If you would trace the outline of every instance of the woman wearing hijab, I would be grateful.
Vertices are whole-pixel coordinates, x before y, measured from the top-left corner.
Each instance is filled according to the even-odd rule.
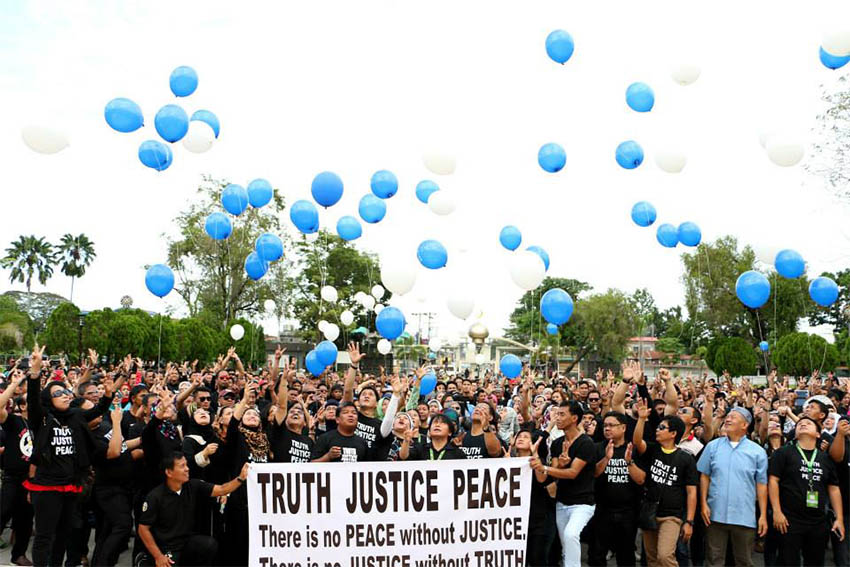
[[[245,463],[264,463],[270,461],[270,445],[267,435],[261,428],[262,422],[260,413],[254,406],[258,389],[258,385],[254,380],[245,385],[242,400],[235,407],[228,426],[225,447],[226,454],[225,461],[229,466],[231,471],[240,471]],[[231,565],[248,566],[248,507],[246,487],[244,485],[230,495],[225,510],[225,534],[230,555],[223,564]]]
[[[186,456],[190,471],[190,478],[198,478],[212,483],[211,470],[212,459],[219,447],[220,442],[213,429],[209,412],[202,408],[196,408],[192,414],[191,421],[184,425],[183,452]]]
[[[51,381],[41,390],[41,376],[44,348],[36,345],[30,357],[30,375],[28,381],[27,400],[30,430],[34,440],[33,452],[31,461],[36,467],[35,475],[23,484],[30,491],[35,517],[35,529],[32,552],[34,565],[61,565],[78,498],[82,491],[84,478],[91,465],[91,457],[95,450],[94,439],[88,423],[105,412],[112,400],[112,386],[108,386],[98,405],[90,410],[71,408],[73,393],[61,381]],[[124,379],[123,374],[114,387],[119,388]]]

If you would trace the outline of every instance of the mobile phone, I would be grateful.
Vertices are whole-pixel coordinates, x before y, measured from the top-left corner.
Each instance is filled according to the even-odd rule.
[[[29,357],[22,357],[18,362],[16,366],[17,369],[22,370],[29,370],[30,366],[30,362]]]

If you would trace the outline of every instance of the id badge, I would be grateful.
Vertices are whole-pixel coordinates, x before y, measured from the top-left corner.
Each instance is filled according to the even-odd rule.
[[[806,506],[809,508],[818,508],[818,492],[814,491],[807,491],[806,498]]]

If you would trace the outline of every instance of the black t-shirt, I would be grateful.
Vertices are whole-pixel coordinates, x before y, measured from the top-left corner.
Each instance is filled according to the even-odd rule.
[[[301,434],[294,433],[287,428],[285,424],[278,425],[274,423],[271,428],[269,438],[271,448],[273,455],[273,462],[283,462],[288,463],[297,462],[310,462],[313,448],[314,442],[309,436]]]
[[[491,458],[491,455],[488,453],[485,441],[485,436],[483,433],[479,435],[475,436],[468,432],[463,438],[460,449],[466,454],[467,459],[474,459]],[[505,447],[504,442],[499,438],[499,442],[502,447]],[[503,455],[500,454],[495,457],[500,457]]]
[[[836,470],[845,511],[850,512],[850,437],[844,437],[844,457],[842,462],[837,462],[833,461]]]
[[[366,441],[367,447],[371,450],[377,439],[380,435],[381,420],[358,413],[358,422],[355,434]]]
[[[571,467],[575,459],[582,459],[586,463],[575,479],[558,479],[557,500],[565,505],[594,505],[594,471],[597,460],[597,450],[592,440],[587,434],[581,434],[569,445],[568,454],[571,460],[567,467]],[[565,435],[553,441],[550,450],[553,461],[562,453]]]
[[[400,460],[399,454],[404,440],[392,433],[386,437],[378,436],[375,443],[372,448],[371,456],[370,460],[377,461],[395,461]]]
[[[5,449],[2,455],[2,467],[4,474],[19,476],[28,475],[28,468],[33,446],[32,439],[27,422],[20,415],[10,414],[2,425],[2,431],[4,435],[4,445]]]
[[[838,485],[838,479],[834,464],[826,452],[818,450],[813,465],[812,489],[818,494],[818,508],[808,508],[806,499],[809,488],[809,477],[808,468],[798,451],[796,442],[791,442],[776,450],[769,460],[768,475],[778,477],[781,508],[789,523],[789,532],[800,532],[827,522],[826,509],[828,501],[827,485]],[[803,450],[807,460],[811,457],[813,451]]]
[[[41,485],[55,485],[72,484],[76,482],[76,447],[72,429],[69,425],[63,424],[57,420],[47,417],[48,423],[41,426],[51,429],[50,442],[47,449],[50,454],[50,466],[37,466],[34,483]]]
[[[337,430],[333,430],[322,435],[317,439],[312,451],[312,459],[315,460],[321,458],[330,451],[331,447],[339,446],[342,453],[340,457],[329,462],[360,462],[367,461],[367,455],[369,451],[366,441],[360,436],[356,434],[349,436],[344,436]]]
[[[658,502],[657,517],[671,516],[680,518],[684,518],[687,510],[687,486],[698,486],[698,473],[695,460],[691,454],[677,447],[672,453],[666,453],[659,444],[649,443],[646,451],[640,460],[639,465],[647,474],[645,485],[647,489],[647,499]]]
[[[603,508],[610,511],[621,512],[636,510],[640,499],[641,489],[630,477],[625,455],[628,445],[624,443],[619,447],[614,447],[613,453],[601,475],[595,478],[595,498],[598,509]],[[605,458],[608,441],[596,444],[597,452],[597,462]]]
[[[170,551],[180,551],[188,539],[197,532],[195,524],[196,510],[200,501],[211,497],[212,490],[214,485],[198,479],[191,479],[183,485],[179,493],[171,491],[166,484],[162,484],[153,489],[147,496],[143,505],[139,523],[150,527],[151,531],[158,546],[163,553]]]
[[[539,482],[536,475],[532,473],[531,499],[530,499],[528,531],[530,535],[542,535],[547,533],[555,521],[555,499],[548,494],[547,486],[557,481],[548,475],[543,482]],[[542,462],[548,462],[548,453],[546,441],[549,435],[546,431],[535,430],[532,435],[534,441],[541,436],[545,438],[538,448],[538,455]]]
[[[440,450],[434,449],[431,443],[421,444],[415,444],[410,447],[408,459],[413,461],[422,460],[465,460],[468,458],[466,453],[450,441]]]
[[[135,469],[131,451],[127,449],[126,442],[122,437],[121,454],[115,458],[107,458],[108,445],[113,435],[113,429],[108,422],[104,422],[94,433],[95,449],[92,459],[95,472],[95,484],[99,486],[122,486],[129,490],[135,474]]]

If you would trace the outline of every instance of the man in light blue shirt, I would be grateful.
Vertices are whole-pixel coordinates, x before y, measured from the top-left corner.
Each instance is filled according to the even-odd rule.
[[[712,567],[725,565],[727,541],[731,538],[733,555],[737,567],[752,567],[752,551],[757,526],[760,537],[767,533],[767,456],[764,449],[746,437],[753,416],[745,408],[733,407],[725,418],[724,425],[726,436],[711,441],[705,448],[697,464],[697,469],[701,473],[700,484],[701,512],[706,527],[706,566]],[[756,499],[759,505],[759,515],[756,523]]]

